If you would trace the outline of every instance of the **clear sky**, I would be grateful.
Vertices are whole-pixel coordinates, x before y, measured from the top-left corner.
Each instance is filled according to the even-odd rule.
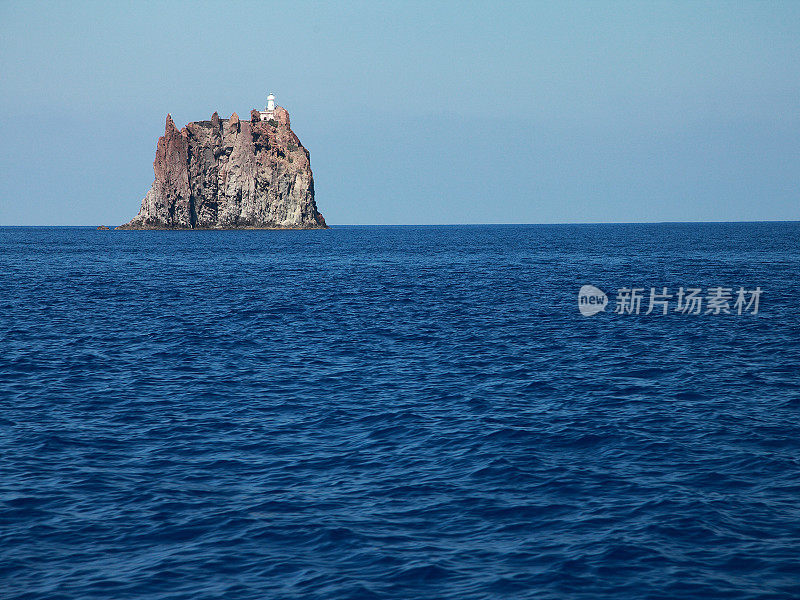
[[[212,113],[248,115],[272,90],[291,116],[293,129],[311,152],[318,206],[330,224],[526,223],[800,219],[800,2],[519,2],[385,2],[275,3],[0,2],[0,224],[117,225],[133,217],[152,181],[155,146],[169,111],[180,128],[189,121],[208,119]]]

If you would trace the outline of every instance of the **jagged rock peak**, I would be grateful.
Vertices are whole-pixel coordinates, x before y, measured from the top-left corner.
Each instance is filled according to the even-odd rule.
[[[325,220],[316,207],[313,177],[310,164],[310,154],[290,128],[289,114],[283,107],[275,106],[273,121],[262,121],[259,110],[251,111],[251,121],[241,121],[236,112],[223,121],[215,111],[209,121],[192,122],[179,131],[169,113],[166,118],[165,133],[158,141],[154,163],[155,180],[142,201],[139,213],[121,229],[227,229],[250,228],[326,228]]]
[[[278,123],[290,129],[290,121],[289,114],[287,110],[280,106],[276,106],[274,113],[274,115]]]

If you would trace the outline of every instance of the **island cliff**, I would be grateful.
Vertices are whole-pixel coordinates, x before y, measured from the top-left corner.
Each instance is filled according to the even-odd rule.
[[[261,120],[261,112],[251,111],[251,121],[240,120],[235,112],[229,119],[220,119],[216,111],[209,121],[191,122],[179,131],[169,114],[166,119],[165,133],[158,141],[154,166],[155,180],[142,201],[139,213],[129,222],[117,229],[175,229],[326,228],[325,220],[316,207],[309,153],[291,129],[288,111],[276,105],[271,120]]]

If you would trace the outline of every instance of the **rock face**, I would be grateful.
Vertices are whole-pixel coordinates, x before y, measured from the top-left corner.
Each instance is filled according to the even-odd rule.
[[[155,180],[142,201],[139,214],[119,229],[235,229],[258,228],[326,228],[325,219],[317,210],[314,195],[314,185],[309,153],[291,129],[288,112],[281,107],[275,107],[275,120],[261,121],[258,111],[251,111],[251,121],[242,121],[235,112],[229,119],[220,119],[216,111],[209,121],[191,122],[179,132],[171,117],[167,115],[165,133],[158,141],[154,165]]]

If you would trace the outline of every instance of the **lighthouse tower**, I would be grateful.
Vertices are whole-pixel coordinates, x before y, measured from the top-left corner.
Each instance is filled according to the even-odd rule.
[[[264,111],[260,111],[261,121],[269,120],[274,118],[275,101],[275,97],[271,92],[267,98],[267,103],[266,107]]]

